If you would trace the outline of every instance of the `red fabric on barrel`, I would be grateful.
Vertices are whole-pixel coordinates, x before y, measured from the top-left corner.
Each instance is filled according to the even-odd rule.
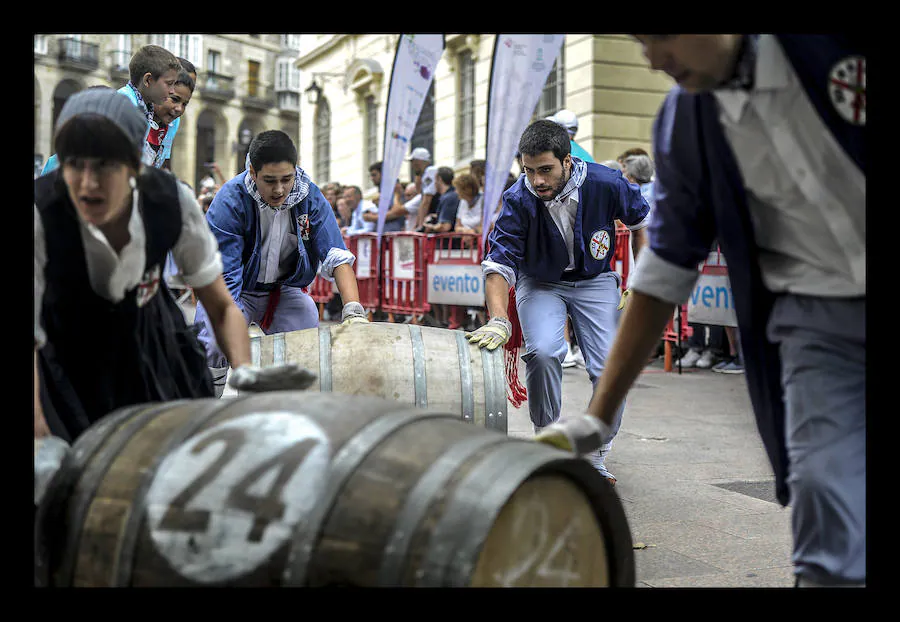
[[[510,338],[504,346],[506,363],[506,374],[509,390],[509,399],[513,406],[517,408],[527,399],[527,390],[520,382],[518,378],[518,350],[524,343],[524,338],[519,321],[516,308],[515,287],[509,288],[508,317],[512,327]]]

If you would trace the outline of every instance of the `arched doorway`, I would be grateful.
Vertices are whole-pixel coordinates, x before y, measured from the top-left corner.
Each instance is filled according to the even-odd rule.
[[[244,119],[240,125],[237,134],[237,155],[235,163],[235,168],[234,175],[245,170],[245,164],[251,142],[258,132],[255,128],[252,120],[248,119]]]
[[[65,103],[71,95],[83,90],[84,86],[78,81],[71,79],[64,79],[55,87],[53,95],[53,111],[51,128],[55,128],[58,117]]]
[[[208,174],[213,174],[208,165],[216,161],[226,181],[230,176],[227,164],[228,150],[228,134],[227,121],[221,113],[211,108],[206,108],[197,117],[197,130],[195,160],[195,172],[194,187],[199,188],[200,181]],[[216,178],[217,183],[222,181]]]

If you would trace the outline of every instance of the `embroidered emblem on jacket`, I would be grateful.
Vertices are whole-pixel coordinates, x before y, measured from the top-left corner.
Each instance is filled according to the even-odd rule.
[[[864,56],[850,56],[841,60],[832,68],[829,76],[828,91],[832,103],[842,118],[854,125],[866,126],[866,62]]]
[[[302,240],[307,241],[309,240],[310,232],[311,227],[310,226],[308,214],[301,214],[297,216],[297,220]]]
[[[609,233],[605,230],[598,230],[593,233],[590,240],[590,252],[593,257],[598,260],[602,260],[607,256],[610,246],[610,238]]]

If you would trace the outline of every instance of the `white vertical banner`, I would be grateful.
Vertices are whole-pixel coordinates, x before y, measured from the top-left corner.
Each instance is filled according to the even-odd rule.
[[[379,212],[376,231],[381,238],[386,214],[392,205],[394,188],[404,158],[406,154],[427,94],[434,76],[435,69],[444,49],[444,34],[400,34],[390,80],[385,117],[382,177],[380,189]]]
[[[503,192],[503,188],[513,163],[521,135],[528,125],[566,35],[538,34],[498,34],[495,40],[490,82],[487,129],[486,170],[483,206],[483,240],[486,241],[491,218]]]

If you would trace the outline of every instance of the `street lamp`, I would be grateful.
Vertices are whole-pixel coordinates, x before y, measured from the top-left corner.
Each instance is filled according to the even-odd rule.
[[[314,77],[311,84],[305,91],[308,103],[313,106],[317,106],[320,100],[322,90],[316,83]]]
[[[312,72],[311,85],[303,92],[306,94],[307,102],[313,106],[317,106],[321,100],[322,89],[317,83],[317,78],[322,78],[326,80],[330,78],[338,78],[343,79],[345,78],[344,74],[336,73]],[[344,85],[344,89],[346,92],[346,82]]]

